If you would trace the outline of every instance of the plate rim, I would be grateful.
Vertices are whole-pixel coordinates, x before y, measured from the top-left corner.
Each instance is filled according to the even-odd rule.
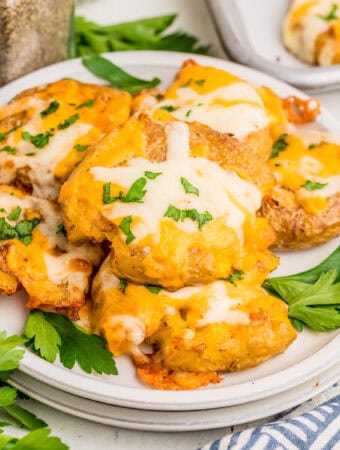
[[[297,385],[321,372],[326,367],[330,367],[337,362],[337,349],[340,342],[340,335],[333,338],[319,351],[288,368],[257,380],[217,389],[200,390],[200,401],[194,400],[196,391],[179,391],[180,395],[176,396],[174,391],[165,391],[147,390],[113,385],[109,389],[124,396],[111,395],[108,399],[108,385],[95,378],[91,378],[91,387],[87,377],[51,364],[27,351],[19,367],[23,372],[42,381],[48,380],[49,384],[63,390],[80,396],[118,405],[142,409],[176,411],[204,409],[210,409],[244,403],[250,400],[254,401],[286,390],[288,386]],[[104,54],[111,60],[119,65],[132,67],[147,66],[157,66],[167,67],[172,70],[176,70],[185,59],[193,58],[200,63],[210,65],[235,72],[246,78],[257,79],[256,84],[266,84],[274,90],[278,90],[287,93],[281,95],[298,95],[303,98],[309,97],[297,89],[285,83],[259,71],[228,61],[212,57],[174,52],[150,51],[133,51],[131,52],[116,52]],[[30,86],[30,80],[50,78],[60,79],[60,73],[66,71],[70,77],[74,73],[84,69],[79,58],[46,67],[20,78],[1,88],[0,93],[8,97],[20,91],[22,83]],[[337,121],[322,107],[322,115],[317,122],[334,132],[338,126]],[[235,386],[243,392],[242,398],[221,399],[226,390],[235,390]],[[275,378],[286,377],[288,373],[290,377],[287,383],[264,389]],[[92,384],[98,384],[103,386],[103,392],[99,394],[96,389],[92,389]],[[306,366],[302,374],[295,378],[296,370],[302,366]],[[319,360],[318,368],[311,372],[308,368],[311,363],[315,364]],[[250,385],[257,386],[255,392],[249,391]],[[173,396],[180,398],[176,401],[169,401]],[[38,367],[34,369],[34,361],[39,361]],[[128,393],[126,398],[123,392]]]

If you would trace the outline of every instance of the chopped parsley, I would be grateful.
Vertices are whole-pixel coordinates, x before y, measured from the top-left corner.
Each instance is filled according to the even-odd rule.
[[[62,223],[58,225],[56,229],[56,233],[57,235],[62,234],[65,236],[67,236],[67,233],[65,227],[63,223]]]
[[[40,149],[44,147],[48,144],[50,137],[54,135],[49,132],[44,133],[40,133],[36,135],[32,135],[28,132],[23,130],[22,135],[23,139],[26,140],[30,141],[35,147]]]
[[[192,112],[192,109],[190,109],[186,112],[185,116],[188,117],[189,117]]]
[[[312,191],[321,189],[327,185],[329,183],[312,182],[314,181],[308,180],[300,187],[302,187],[308,190],[308,191]]]
[[[272,151],[270,157],[271,159],[277,157],[281,151],[285,151],[288,145],[288,144],[286,141],[286,139],[288,135],[287,133],[282,133],[278,138],[273,144],[272,147]]]
[[[119,279],[119,282],[118,287],[123,294],[125,294],[127,286],[128,286],[128,283],[126,279]]]
[[[171,218],[177,222],[180,220],[183,221],[186,219],[189,219],[193,221],[198,223],[198,228],[201,232],[204,225],[213,219],[212,215],[207,211],[203,213],[199,213],[197,209],[189,209],[181,210],[173,205],[169,205],[167,210],[163,216]]]
[[[339,17],[336,15],[338,10],[338,6],[336,3],[332,3],[330,10],[327,15],[324,15],[318,14],[317,17],[325,21],[330,21],[338,19]]]
[[[118,196],[111,197],[110,191],[111,183],[105,183],[103,187],[103,203],[106,204],[112,203],[119,200],[124,203],[131,203],[133,202],[142,203],[142,200],[145,195],[147,191],[143,189],[147,183],[147,179],[143,177],[139,178],[133,183],[125,196],[120,192]]]
[[[192,81],[192,78],[189,79],[180,86],[181,88],[188,87]]]
[[[135,238],[135,237],[132,232],[131,229],[132,216],[126,216],[122,221],[119,226],[119,227],[123,232],[126,236],[126,240],[125,242],[126,244],[130,244]]]
[[[157,178],[158,176],[162,175],[162,172],[155,172],[149,171],[145,171],[144,174],[145,177],[151,180],[153,180]]]
[[[88,100],[80,104],[75,108],[76,110],[80,109],[84,107],[89,107],[93,106],[93,105],[95,101],[95,99],[92,99]]]
[[[3,151],[13,155],[16,153],[16,149],[14,147],[7,145],[5,146],[1,148],[0,147],[0,151]]]
[[[164,106],[160,106],[159,109],[166,110],[164,111],[172,112],[178,109],[178,107],[175,107],[171,105],[162,105]]]
[[[196,105],[199,107],[204,105],[205,104],[201,102]]]
[[[162,287],[153,285],[147,285],[149,286],[145,286],[151,293],[155,294],[159,294],[159,293],[162,289]]]
[[[190,193],[195,195],[198,196],[200,195],[198,188],[197,188],[190,183],[186,178],[182,177],[180,178],[181,184],[182,184],[185,191],[185,193]]]
[[[34,218],[30,220],[24,220],[20,221],[14,226],[9,224],[3,216],[0,220],[0,240],[14,239],[15,238],[20,239],[25,245],[29,245],[32,240],[32,231],[40,222],[40,218]]]
[[[89,144],[85,145],[76,144],[74,147],[75,150],[76,148],[76,150],[81,152],[86,150],[89,146]]]
[[[26,153],[25,156],[35,156],[36,153],[32,152],[28,153]]]
[[[316,147],[316,144],[312,143],[310,145],[309,143],[308,149],[312,149]]]
[[[5,208],[0,208],[0,212],[5,213],[6,213],[6,212]]]
[[[200,80],[195,80],[195,83],[200,86],[203,86],[204,85],[206,80],[204,79],[198,79]]]
[[[55,101],[52,101],[49,106],[44,110],[40,113],[40,114],[42,118],[47,116],[53,113],[58,109],[60,105],[59,102]]]
[[[17,206],[7,217],[8,220],[17,220],[19,217],[21,213],[21,207]]]
[[[61,130],[65,129],[72,125],[73,124],[80,118],[80,116],[77,112],[77,114],[75,114],[66,119],[66,120],[58,125],[58,129]]]
[[[236,285],[235,282],[236,281],[242,280],[244,276],[244,271],[240,270],[238,270],[234,269],[230,276],[226,278],[223,278],[224,281],[227,281],[235,285]]]
[[[8,135],[17,129],[19,127],[15,127],[5,132],[0,133],[0,142],[6,139]]]

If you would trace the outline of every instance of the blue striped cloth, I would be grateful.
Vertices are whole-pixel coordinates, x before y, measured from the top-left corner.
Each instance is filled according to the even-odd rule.
[[[284,418],[290,416],[292,410],[281,416],[280,420],[268,424],[232,434],[204,446],[201,450],[327,450],[340,449],[340,394],[314,409],[296,417],[290,418]]]

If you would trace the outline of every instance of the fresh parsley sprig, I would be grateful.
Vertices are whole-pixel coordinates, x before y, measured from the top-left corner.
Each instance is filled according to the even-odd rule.
[[[79,365],[86,373],[95,372],[101,374],[109,374],[116,375],[117,371],[112,353],[105,348],[106,341],[98,335],[90,334],[67,318],[63,316],[53,313],[46,313],[36,310],[31,312],[25,327],[25,333],[34,350],[42,357],[50,362],[54,362],[58,354],[61,362],[64,366],[71,369],[77,361]]]
[[[289,308],[288,313],[295,327],[300,331],[302,330],[304,325],[316,331],[326,331],[336,329],[340,327],[340,247],[338,247],[329,257],[317,266],[307,271],[290,276],[270,278],[266,280],[263,286],[268,292],[279,297],[287,303]]]
[[[214,218],[212,216],[208,211],[201,213],[196,209],[187,209],[181,210],[173,205],[170,204],[164,214],[164,217],[172,218],[176,222],[180,221],[184,221],[185,219],[189,219],[193,221],[198,223],[198,227],[199,231],[202,231],[203,226]]]
[[[324,15],[318,14],[317,17],[325,21],[330,21],[338,19],[339,17],[337,16],[338,6],[336,3],[332,3],[330,10],[328,13],[329,14]]]
[[[310,180],[306,180],[306,182],[300,187],[304,188],[309,191],[312,191],[321,189],[327,185],[329,183],[325,183],[315,182]]]
[[[279,154],[287,148],[288,144],[286,140],[286,139],[288,135],[287,133],[282,133],[278,138],[273,144],[272,147],[272,151],[270,156],[271,160],[272,158],[276,158]]]

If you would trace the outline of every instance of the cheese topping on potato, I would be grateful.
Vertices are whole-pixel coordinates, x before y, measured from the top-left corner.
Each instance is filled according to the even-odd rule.
[[[312,213],[317,213],[323,210],[327,205],[327,198],[340,192],[340,144],[332,141],[332,137],[320,132],[313,131],[312,133],[304,132],[300,135],[286,134],[284,140],[286,144],[286,148],[280,151],[278,155],[270,160],[270,166],[279,185],[290,189],[295,192],[295,197],[298,203],[303,206],[306,211]],[[328,142],[324,140],[328,138]]]
[[[284,38],[285,44],[290,51],[305,61],[312,64],[317,63],[321,65],[328,65],[337,63],[340,56],[340,2],[337,0],[293,0],[292,4],[284,24]]]
[[[29,192],[33,192],[37,196],[50,199],[57,199],[60,185],[84,156],[88,148],[116,126],[128,119],[130,107],[130,98],[129,94],[106,87],[82,84],[73,80],[61,80],[50,85],[24,92],[0,109],[0,182],[25,188]]]
[[[115,187],[111,186],[111,196],[118,198],[109,205],[103,205],[103,214],[110,220],[118,219],[119,224],[124,217],[133,217],[131,231],[137,241],[142,239],[148,235],[152,235],[155,242],[159,242],[160,236],[158,231],[160,222],[165,221],[175,222],[176,226],[185,232],[192,233],[203,227],[198,220],[194,220],[194,214],[200,214],[203,221],[209,222],[221,218],[227,227],[233,228],[242,243],[243,239],[243,225],[246,215],[255,214],[261,203],[261,193],[253,184],[241,178],[234,172],[224,170],[216,163],[203,158],[190,158],[189,133],[188,127],[185,123],[175,122],[166,126],[168,149],[167,156],[165,162],[155,163],[143,158],[134,158],[128,161],[126,165],[113,168],[94,167],[90,171],[96,180],[112,183]],[[139,199],[130,202],[125,199],[119,199],[119,193],[130,189],[139,180],[143,180]],[[186,216],[179,216],[182,211],[187,211]],[[194,210],[198,213],[188,213]]]
[[[75,309],[80,306],[79,299],[84,302],[84,296],[88,289],[90,276],[94,265],[98,265],[102,255],[101,250],[93,247],[89,244],[75,246],[67,242],[60,213],[56,204],[50,201],[24,194],[13,188],[2,186],[0,190],[0,246],[1,252],[0,269],[17,279],[25,288],[30,296],[29,305],[32,301],[32,307],[37,307],[48,304],[52,308],[65,307],[72,307],[72,297],[71,292],[77,292]],[[66,298],[62,299],[65,287],[68,293],[64,293]]]

